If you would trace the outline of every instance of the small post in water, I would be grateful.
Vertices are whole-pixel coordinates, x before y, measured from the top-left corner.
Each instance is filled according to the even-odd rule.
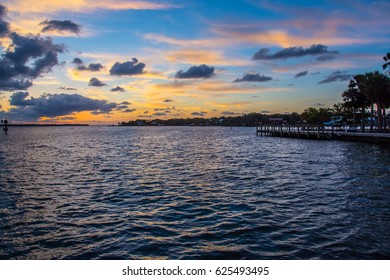
[[[6,135],[8,132],[8,125],[7,127],[8,123],[8,120],[4,119],[6,120],[1,120],[1,123],[4,123],[4,127],[3,130]]]

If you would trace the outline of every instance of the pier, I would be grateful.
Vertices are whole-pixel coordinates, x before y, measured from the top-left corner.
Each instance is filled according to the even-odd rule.
[[[390,133],[368,132],[359,132],[355,127],[342,127],[314,125],[258,125],[256,128],[256,135],[261,136],[282,137],[297,138],[317,140],[339,140],[360,142],[390,144]]]

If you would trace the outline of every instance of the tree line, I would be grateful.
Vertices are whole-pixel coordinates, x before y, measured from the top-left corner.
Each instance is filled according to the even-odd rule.
[[[383,58],[385,62],[382,67],[385,73],[382,73],[378,71],[355,75],[350,81],[347,89],[342,93],[343,101],[341,105],[342,109],[347,113],[352,112],[353,125],[358,121],[362,124],[366,124],[367,108],[370,110],[369,121],[370,127],[370,131],[373,131],[374,123],[377,127],[378,131],[386,130],[387,125],[386,118],[386,109],[390,107],[390,53],[387,53]],[[376,112],[374,107],[376,104]],[[362,126],[363,132],[364,130],[364,126]]]
[[[355,75],[350,81],[347,89],[343,91],[341,95],[343,100],[333,105],[333,108],[317,108],[311,107],[307,108],[300,114],[296,112],[280,114],[269,114],[253,113],[236,116],[222,116],[218,118],[174,118],[165,120],[159,119],[148,120],[142,119],[119,123],[119,125],[124,126],[156,125],[173,126],[255,126],[261,123],[281,122],[291,125],[305,123],[315,125],[320,125],[334,117],[342,117],[344,124],[357,125],[361,125],[363,131],[368,123],[372,132],[375,125],[378,131],[385,131],[387,126],[386,115],[386,109],[390,107],[390,53],[387,53],[383,58],[385,62],[382,67],[385,73],[377,71]]]

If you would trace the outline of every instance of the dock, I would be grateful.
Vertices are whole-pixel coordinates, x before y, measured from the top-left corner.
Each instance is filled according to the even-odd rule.
[[[256,135],[261,136],[281,137],[296,138],[319,140],[337,140],[361,142],[372,143],[390,144],[390,133],[370,132],[359,132],[356,128],[314,125],[258,125],[256,128]]]

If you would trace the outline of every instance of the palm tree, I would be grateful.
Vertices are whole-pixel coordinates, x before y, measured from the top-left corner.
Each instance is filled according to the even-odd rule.
[[[383,109],[387,107],[389,103],[390,95],[389,90],[390,78],[387,76],[377,71],[355,76],[355,79],[358,83],[358,88],[360,84],[360,86],[367,97],[371,104],[371,118],[370,131],[373,132],[373,107],[375,103],[377,106],[378,126],[378,130],[381,131],[383,126],[382,119],[382,113]]]
[[[383,58],[386,63],[382,65],[384,66],[382,66],[383,68],[383,70],[389,69],[389,75],[390,73],[390,52],[388,52]]]
[[[373,130],[373,104],[374,104],[371,98],[370,97],[369,90],[367,86],[367,76],[363,74],[358,74],[360,75],[355,75],[353,78],[356,83],[356,86],[361,94],[363,95],[368,102],[362,107],[362,131],[366,130],[365,129],[365,108],[366,108],[368,104],[370,104],[371,114],[370,128],[370,132],[374,131]]]

